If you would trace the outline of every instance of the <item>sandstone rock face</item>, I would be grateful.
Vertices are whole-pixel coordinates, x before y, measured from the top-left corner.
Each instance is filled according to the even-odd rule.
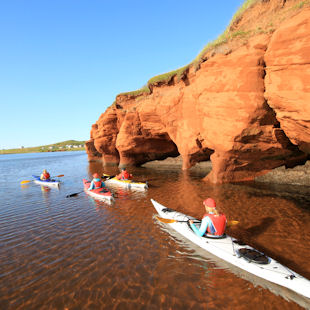
[[[306,162],[310,152],[310,10],[306,8],[293,16],[289,20],[282,24],[272,33],[263,33],[253,36],[230,52],[220,53],[207,57],[196,73],[192,68],[179,82],[176,78],[169,83],[153,85],[151,94],[136,97],[130,96],[117,96],[116,101],[98,120],[91,128],[91,138],[86,144],[89,160],[102,159],[104,164],[129,165],[140,165],[149,161],[182,155],[184,169],[188,169],[200,161],[212,160],[212,170],[205,178],[208,182],[219,183],[252,180],[256,177],[264,174],[277,167],[285,165],[289,167]]]
[[[265,82],[266,91],[265,96],[270,106],[275,112],[282,128],[291,142],[305,152],[310,153],[310,17],[310,12],[308,8],[290,20],[278,29],[273,35],[270,41],[265,57],[265,61],[267,66]]]

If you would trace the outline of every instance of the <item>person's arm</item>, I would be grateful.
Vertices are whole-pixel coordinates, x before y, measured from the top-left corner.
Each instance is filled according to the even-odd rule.
[[[94,181],[92,180],[90,185],[88,189],[89,190],[93,190],[95,186],[94,185]]]
[[[208,227],[211,223],[211,221],[209,217],[207,216],[203,218],[200,226],[199,229],[194,224],[190,222],[190,225],[192,229],[195,233],[196,235],[200,236],[200,237],[204,235],[207,230]]]

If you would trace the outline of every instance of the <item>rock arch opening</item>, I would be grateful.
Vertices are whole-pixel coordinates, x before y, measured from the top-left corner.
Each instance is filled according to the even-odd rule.
[[[125,166],[129,165],[140,166],[148,162],[156,160],[163,160],[169,157],[176,157],[180,155],[180,154],[176,145],[171,139],[169,135],[166,133],[163,134],[146,138],[137,138],[132,141],[131,147],[124,150],[119,150],[120,157],[120,161],[119,166]]]

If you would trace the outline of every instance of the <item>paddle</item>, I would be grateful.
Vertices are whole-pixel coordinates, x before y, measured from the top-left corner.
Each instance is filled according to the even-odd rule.
[[[75,193],[67,195],[66,198],[72,197],[77,195],[83,192],[84,192],[84,190],[82,191]]]
[[[171,223],[182,222],[180,223],[184,222],[188,222],[188,220],[186,221],[180,221],[172,219],[168,219],[160,217],[156,215],[156,218],[160,221],[164,223]],[[239,221],[233,220],[227,222],[227,226],[231,226],[239,224]],[[201,223],[201,221],[196,221],[198,220],[194,221],[194,223]]]
[[[117,175],[111,175],[113,176],[106,174],[103,173],[103,176],[101,178],[108,180],[115,177]]]
[[[25,180],[20,182],[22,183],[20,184],[23,184],[35,181],[36,180]],[[62,177],[65,175],[61,174],[63,175],[59,175],[51,177],[51,179],[57,177]]]

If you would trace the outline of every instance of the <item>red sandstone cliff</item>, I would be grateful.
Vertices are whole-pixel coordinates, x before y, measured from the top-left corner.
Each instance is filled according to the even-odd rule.
[[[305,162],[310,153],[310,4],[299,5],[301,1],[265,0],[258,1],[230,26],[230,31],[237,35],[226,43],[207,52],[197,72],[192,66],[179,81],[176,77],[169,82],[152,84],[150,93],[137,96],[129,95],[120,95],[116,97],[116,102],[103,113],[91,130],[91,138],[86,144],[89,160],[102,159],[104,164],[139,165],[152,160],[181,155],[183,160],[183,169],[187,169],[201,161],[212,160],[212,172],[204,179],[217,183],[252,180],[257,176],[262,175],[274,168],[285,165],[291,167]]]

